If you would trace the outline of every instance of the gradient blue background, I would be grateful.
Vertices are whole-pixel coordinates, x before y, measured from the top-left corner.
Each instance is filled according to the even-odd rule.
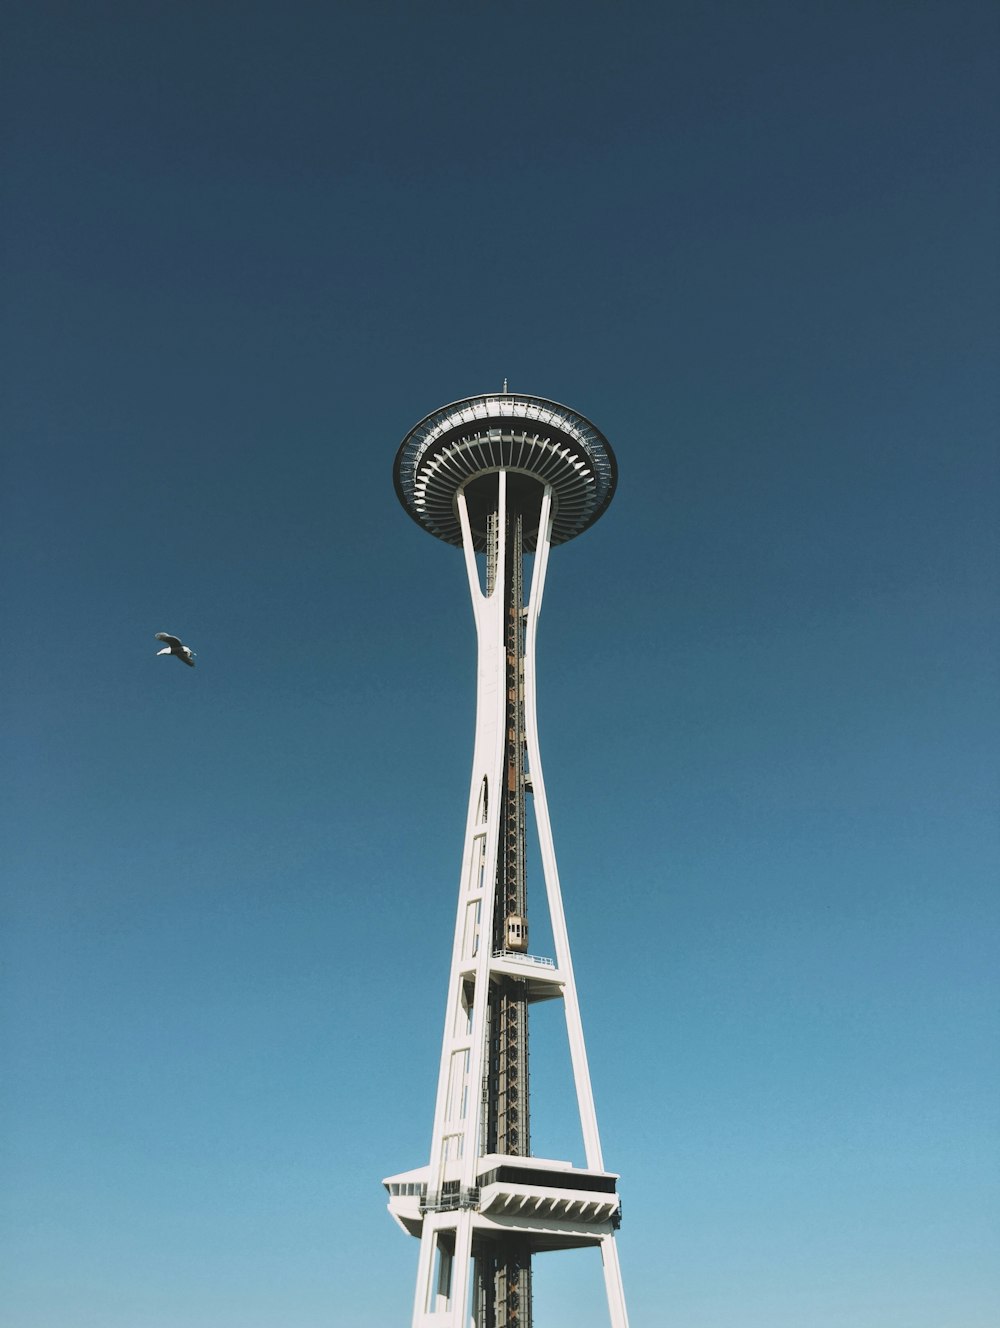
[[[508,380],[589,414],[618,449],[621,488],[601,524],[552,556],[540,645],[542,748],[606,1155],[623,1177],[621,1256],[634,1328],[989,1328],[998,1323],[997,766],[997,9],[973,2],[571,4],[35,3],[8,11],[4,36],[4,719],[3,1266],[9,1328],[387,1328],[408,1323],[417,1248],[385,1216],[380,1178],[427,1157],[471,750],[475,648],[460,554],[420,533],[397,506],[390,474],[397,441],[424,412]],[[606,1322],[596,1255],[537,1262],[538,1328],[596,1328]],[[536,1152],[582,1160],[560,1098],[567,1072],[557,1025],[540,1013],[533,1048]],[[177,632],[199,652],[196,671],[155,656],[155,631]]]

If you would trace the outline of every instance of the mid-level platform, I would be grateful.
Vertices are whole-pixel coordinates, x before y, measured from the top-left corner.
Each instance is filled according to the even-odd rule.
[[[428,1192],[428,1166],[388,1177],[383,1182],[389,1194],[388,1211],[407,1234],[420,1238],[426,1215],[472,1210],[476,1243],[516,1233],[529,1238],[533,1251],[576,1248],[594,1244],[619,1225],[621,1208],[616,1174],[574,1167],[568,1162],[542,1158],[489,1154],[480,1159],[476,1188],[461,1190],[457,1181],[445,1181],[438,1192]]]

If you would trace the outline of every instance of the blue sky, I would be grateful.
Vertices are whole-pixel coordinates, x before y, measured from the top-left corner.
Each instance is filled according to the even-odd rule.
[[[554,397],[591,416],[617,449],[620,490],[600,525],[552,555],[539,649],[542,750],[606,1157],[623,1178],[622,1264],[633,1324],[685,1328],[990,1328],[998,1317],[997,822],[997,11],[987,3],[374,4],[57,4],[41,0],[7,14],[4,40],[4,682],[3,1275],[10,1328],[379,1328],[408,1322],[417,1248],[385,1216],[380,1177],[426,1159],[471,755],[474,642],[460,555],[422,534],[398,507],[390,478],[395,446],[415,420],[446,401],[501,385]],[[535,1151],[578,1160],[559,1028],[540,1011],[533,1044]],[[537,1264],[537,1321],[550,1328],[603,1326],[596,1259],[574,1255]],[[195,671],[156,656],[155,631],[177,632],[199,652]]]

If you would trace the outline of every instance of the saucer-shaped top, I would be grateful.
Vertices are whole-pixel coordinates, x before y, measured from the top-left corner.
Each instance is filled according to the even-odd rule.
[[[614,493],[618,474],[614,452],[605,437],[587,418],[549,399],[517,393],[476,395],[447,405],[424,418],[405,436],[394,461],[395,490],[407,512],[428,532],[450,544],[461,546],[462,538],[457,505],[457,493],[465,488],[476,548],[486,547],[485,516],[492,506],[488,477],[502,470],[509,472],[508,488],[524,515],[523,545],[530,552],[537,542],[539,505],[544,484],[552,486],[552,545],[563,543],[583,532],[603,514]]]

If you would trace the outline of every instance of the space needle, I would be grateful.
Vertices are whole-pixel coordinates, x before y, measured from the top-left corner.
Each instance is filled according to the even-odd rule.
[[[421,1241],[411,1328],[532,1328],[532,1266],[537,1256],[586,1246],[600,1251],[610,1328],[628,1328],[615,1234],[621,1220],[616,1174],[604,1165],[540,759],[536,708],[536,634],[550,550],[587,531],[605,512],[615,492],[618,467],[610,444],[589,420],[555,401],[506,390],[464,398],[425,416],[403,439],[394,462],[395,491],[408,514],[428,533],[463,550],[478,641],[477,703],[472,772],[429,1160],[422,1167],[385,1178],[389,1211],[403,1230]],[[534,1003],[554,1000],[562,1001],[586,1165],[536,1156],[531,1152],[528,1047],[529,1014]],[[553,954],[535,955],[530,947],[526,836],[531,822],[537,835]]]

